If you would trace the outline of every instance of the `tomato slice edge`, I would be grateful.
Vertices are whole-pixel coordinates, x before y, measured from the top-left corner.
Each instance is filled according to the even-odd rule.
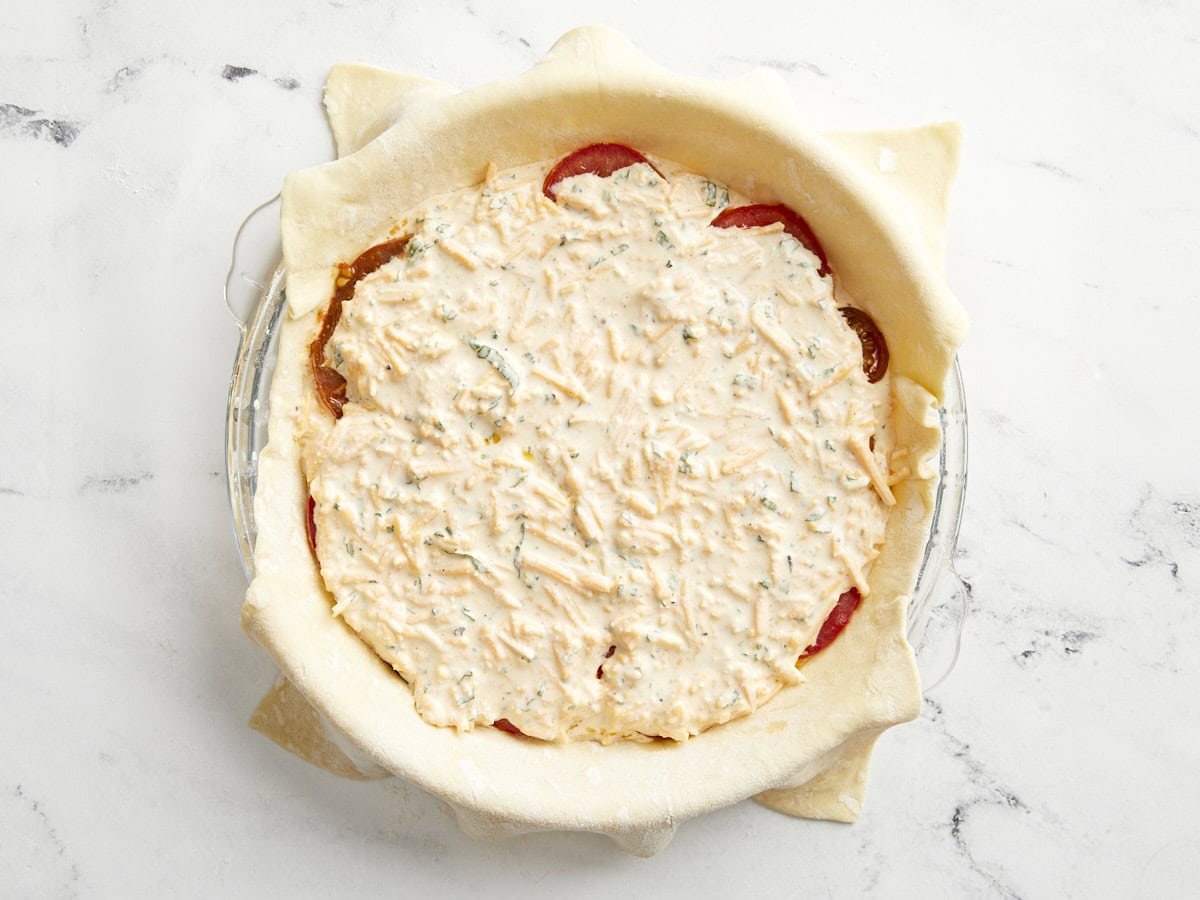
[[[640,152],[623,144],[608,142],[599,142],[580,148],[562,158],[548,173],[543,184],[543,194],[552,201],[556,200],[555,185],[564,179],[582,174],[594,174],[600,177],[607,177],[624,168],[640,163],[648,164],[662,178],[662,173]]]
[[[310,492],[307,498],[306,527],[306,533],[308,541],[314,560],[318,559],[317,554],[317,537],[315,519],[315,501]]]
[[[726,208],[710,222],[710,226],[723,228],[730,227],[760,227],[777,223],[784,224],[784,231],[802,244],[820,260],[819,274],[823,276],[830,273],[826,255],[817,237],[805,219],[791,208],[783,204],[752,204],[743,206]]]
[[[852,587],[840,595],[838,600],[822,625],[814,642],[806,648],[798,659],[803,660],[812,656],[829,646],[840,634],[845,628],[861,601],[861,594],[857,587]]]
[[[325,364],[325,349],[340,320],[342,304],[352,297],[357,283],[363,278],[380,268],[404,251],[412,235],[405,236],[372,246],[359,255],[350,265],[340,264],[337,285],[322,319],[321,328],[309,347],[310,368],[319,399],[335,419],[340,419],[346,398],[346,380],[336,369]]]
[[[849,325],[859,338],[863,351],[863,369],[870,383],[875,383],[882,379],[889,365],[890,355],[886,339],[881,330],[870,315],[859,308],[847,306],[838,308]]]

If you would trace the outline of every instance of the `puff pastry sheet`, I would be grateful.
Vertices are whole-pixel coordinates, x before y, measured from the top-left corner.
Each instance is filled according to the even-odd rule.
[[[650,855],[665,846],[680,821],[750,796],[791,815],[849,822],[861,812],[871,749],[882,730],[919,714],[920,688],[912,651],[905,639],[905,615],[928,533],[941,436],[935,410],[967,322],[942,277],[947,198],[957,165],[960,130],[951,122],[890,131],[818,134],[805,128],[786,86],[774,73],[759,71],[727,82],[684,78],[651,64],[615,31],[585,27],[563,36],[541,64],[515,79],[461,92],[431,80],[355,64],[336,65],[326,86],[326,105],[340,160],[289,176],[284,186],[283,233],[289,309],[270,401],[270,442],[258,466],[256,574],[243,609],[243,627],[274,657],[283,674],[256,711],[251,724],[286,749],[335,774],[355,778],[404,776],[453,804],[464,830],[484,837],[546,828],[605,832],[631,853]],[[424,724],[415,713],[407,686],[341,623],[333,619],[307,544],[300,514],[306,496],[295,443],[297,394],[306,388],[306,346],[333,288],[335,264],[386,238],[394,216],[429,196],[477,182],[489,160],[501,167],[555,157],[597,140],[614,140],[683,163],[762,202],[784,202],[801,212],[821,237],[842,291],[874,316],[891,346],[898,438],[922,464],[899,486],[883,552],[871,570],[872,591],[838,641],[805,665],[806,684],[785,690],[759,711],[678,745],[539,744],[483,728],[464,735]]]

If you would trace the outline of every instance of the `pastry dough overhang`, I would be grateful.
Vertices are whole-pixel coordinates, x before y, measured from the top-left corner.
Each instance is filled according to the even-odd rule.
[[[590,27],[562,37],[544,62],[519,78],[457,94],[437,83],[360,67],[338,67],[330,78],[326,101],[341,153],[368,143],[342,160],[289,176],[284,187],[283,237],[291,318],[283,328],[270,408],[270,444],[259,460],[257,574],[244,606],[243,623],[309,701],[378,763],[436,793],[490,828],[572,828],[608,832],[634,852],[651,852],[666,842],[676,822],[771,788],[767,803],[797,814],[852,819],[856,800],[843,813],[788,789],[852,762],[850,794],[861,798],[861,771],[875,734],[919,711],[919,687],[911,650],[904,639],[905,613],[928,531],[940,439],[935,406],[966,323],[938,270],[946,185],[952,173],[958,134],[953,125],[891,136],[890,152],[900,157],[891,188],[856,167],[879,148],[870,136],[834,135],[828,141],[796,125],[797,113],[780,78],[762,71],[727,83],[683,78],[648,63],[620,34]],[[483,728],[464,735],[424,724],[413,709],[409,687],[332,616],[308,549],[300,513],[306,497],[294,440],[294,398],[306,385],[306,346],[332,290],[335,266],[387,237],[396,215],[431,195],[477,182],[487,161],[503,166],[554,157],[597,140],[614,140],[679,161],[762,202],[784,202],[803,213],[820,237],[843,288],[879,322],[891,345],[899,437],[925,465],[899,486],[885,550],[872,569],[872,592],[838,642],[805,665],[806,684],[786,690],[761,710],[679,745],[546,745]]]

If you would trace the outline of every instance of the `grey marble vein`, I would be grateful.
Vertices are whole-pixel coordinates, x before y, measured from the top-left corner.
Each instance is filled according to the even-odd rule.
[[[132,489],[154,478],[154,474],[148,470],[135,473],[111,476],[87,476],[80,488],[80,493],[122,493]]]
[[[0,103],[0,135],[50,141],[61,147],[69,147],[78,137],[83,127],[82,123],[65,117],[57,118],[48,116],[44,113],[12,103]]]
[[[22,783],[10,787],[7,801],[0,801],[0,824],[4,837],[0,842],[0,863],[4,863],[4,890],[13,892],[11,896],[42,896],[69,897],[78,896],[82,887],[81,869],[41,800],[31,795]]]
[[[114,72],[105,85],[106,93],[118,93],[140,78],[149,64],[149,60],[142,59],[122,66]]]
[[[1078,176],[1075,175],[1060,165],[1044,160],[1034,160],[1029,164],[1034,168],[1039,169],[1069,180],[1079,180]]]
[[[288,91],[293,91],[301,88],[301,83],[297,78],[283,76],[275,77],[264,76],[258,69],[239,65],[227,64],[222,69],[221,76],[225,81],[236,82],[256,76],[266,78],[274,85]]]
[[[830,78],[830,73],[815,63],[801,59],[782,59],[776,58],[768,59],[754,58],[732,55],[722,55],[721,59],[752,67],[765,68],[785,73],[804,72],[825,79]]]
[[[229,64],[226,64],[222,70],[221,77],[229,81],[236,81],[259,73],[257,69]]]
[[[968,783],[973,789],[969,798],[959,802],[950,814],[948,825],[950,837],[956,850],[967,863],[971,871],[996,895],[1016,900],[1022,895],[1006,881],[1003,871],[996,871],[978,859],[976,842],[979,838],[969,827],[973,811],[981,807],[990,807],[1001,810],[1010,810],[1025,816],[1031,811],[1012,791],[997,783],[984,764],[974,755],[970,744],[951,733],[946,723],[945,710],[937,701],[926,698],[925,703],[932,713],[929,719],[948,746],[953,757],[962,764]]]
[[[1199,554],[1193,552],[1200,550],[1200,499],[1189,497],[1170,498],[1162,496],[1152,485],[1147,484],[1129,518],[1129,528],[1143,546],[1140,555],[1120,558],[1126,565],[1135,569],[1151,566],[1163,566],[1177,584],[1177,590],[1184,590],[1183,576],[1191,574],[1191,567],[1181,571],[1180,559],[1185,559],[1187,564],[1193,563]]]
[[[479,20],[490,32],[496,38],[503,44],[510,44],[515,43],[519,44],[530,58],[536,58],[532,43],[527,38],[508,29],[497,25],[486,19],[474,5],[469,3],[463,3],[463,9],[469,17]]]

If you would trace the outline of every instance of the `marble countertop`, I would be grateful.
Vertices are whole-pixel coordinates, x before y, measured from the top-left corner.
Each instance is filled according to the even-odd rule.
[[[815,3],[678,4],[389,2],[155,4],[143,0],[74,0],[9,9],[0,26],[0,256],[11,280],[0,306],[8,339],[0,356],[0,595],[5,623],[0,641],[0,892],[18,896],[419,894],[608,897],[635,878],[638,891],[678,895],[835,896],[1154,897],[1200,891],[1200,691],[1200,490],[1193,344],[1200,333],[1200,106],[1200,7],[1187,3],[1104,0],[1097,4]],[[569,28],[589,21],[617,26],[651,57],[687,75],[730,76],[764,65],[784,76],[811,125],[854,129],[958,118],[967,137],[948,243],[948,278],[973,320],[961,357],[971,417],[970,481],[957,564],[970,611],[961,660],[952,677],[928,696],[922,717],[879,741],[864,817],[853,827],[789,819],[749,801],[688,823],[659,857],[635,860],[598,835],[538,834],[486,845],[462,836],[443,803],[400,781],[348,783],[286,754],[245,725],[274,668],[237,626],[244,580],[231,533],[223,461],[223,416],[237,332],[220,298],[234,232],[245,213],[277,191],[283,174],[333,157],[319,97],[330,64],[352,58],[468,86],[523,71]]]

